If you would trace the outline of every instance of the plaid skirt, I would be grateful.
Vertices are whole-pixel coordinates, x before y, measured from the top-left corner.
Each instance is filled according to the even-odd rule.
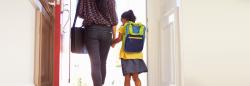
[[[125,76],[126,74],[139,73],[139,74],[144,72],[148,72],[147,66],[146,66],[145,62],[141,59],[121,59],[121,63],[123,75]]]

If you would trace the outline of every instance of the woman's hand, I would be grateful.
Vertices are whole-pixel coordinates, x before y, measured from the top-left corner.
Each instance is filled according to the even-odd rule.
[[[115,47],[116,43],[113,41],[115,40],[113,40],[111,45],[113,49]]]

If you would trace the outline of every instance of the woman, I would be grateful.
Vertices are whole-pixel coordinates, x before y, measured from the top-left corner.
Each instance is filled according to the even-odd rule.
[[[78,16],[79,16],[84,19],[83,24],[84,25],[86,29],[85,34],[86,44],[90,59],[91,63],[91,71],[93,83],[94,86],[101,86],[104,84],[106,75],[106,62],[108,54],[112,41],[115,37],[115,32],[116,26],[118,22],[117,15],[115,9],[115,0],[80,0],[80,5],[79,12]]]

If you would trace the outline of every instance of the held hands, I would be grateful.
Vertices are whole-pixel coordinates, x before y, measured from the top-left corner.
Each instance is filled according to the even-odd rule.
[[[117,43],[121,42],[122,38],[122,34],[121,36],[120,32],[117,38],[113,38],[111,46],[112,46],[113,49]]]
[[[113,37],[111,46],[113,47],[111,48],[114,48],[116,43],[114,42],[116,38],[116,25],[112,27],[113,33]]]
[[[119,34],[117,38],[116,39],[115,29],[114,28],[115,28],[117,27],[113,27],[113,30],[114,31],[113,36],[112,44],[111,45],[113,49],[117,43],[121,42],[122,38],[122,34],[120,32]]]
[[[116,44],[115,41],[115,39],[113,39],[112,42],[111,46],[113,47],[111,48],[114,48]]]

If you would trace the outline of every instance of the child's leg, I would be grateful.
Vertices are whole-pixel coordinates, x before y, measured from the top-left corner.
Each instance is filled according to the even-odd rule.
[[[126,73],[125,78],[124,86],[130,86],[130,84],[131,74],[127,74]]]
[[[141,86],[141,82],[139,78],[138,73],[133,73],[132,75],[135,85],[136,86]]]

